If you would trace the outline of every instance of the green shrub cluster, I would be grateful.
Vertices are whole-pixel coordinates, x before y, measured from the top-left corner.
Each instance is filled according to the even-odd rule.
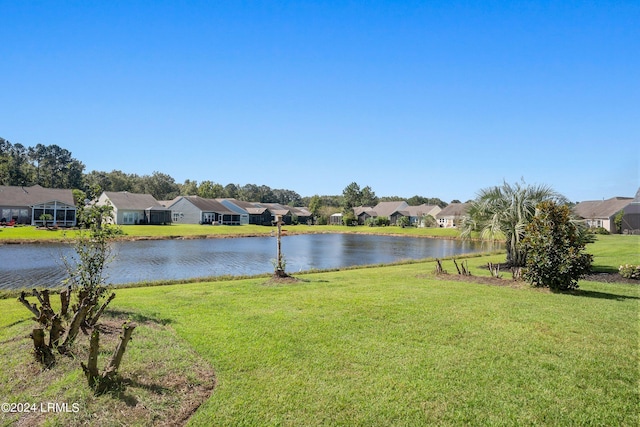
[[[625,278],[630,279],[640,280],[640,265],[624,264],[626,265],[620,265],[619,270],[620,275]]]
[[[603,227],[598,227],[592,230],[594,234],[605,235],[609,235],[610,233],[608,230]]]

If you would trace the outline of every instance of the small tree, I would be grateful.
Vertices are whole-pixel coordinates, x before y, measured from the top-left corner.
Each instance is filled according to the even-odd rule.
[[[347,226],[352,226],[357,223],[357,219],[354,214],[353,211],[344,211],[343,214],[342,220],[344,225]]]
[[[52,221],[53,220],[53,216],[50,214],[43,214],[38,218],[42,221],[45,228],[49,228],[48,225],[48,221]]]
[[[621,210],[616,214],[614,218],[615,232],[618,234],[622,234],[622,228],[624,216],[624,210]]]
[[[528,282],[537,287],[548,287],[554,290],[565,290],[578,288],[577,281],[590,271],[592,259],[592,255],[583,252],[587,241],[578,224],[571,220],[569,208],[565,205],[559,205],[551,201],[546,201],[539,204],[536,210],[536,214],[525,230],[525,236],[522,242],[523,247],[527,254],[526,266],[523,276]]]
[[[67,288],[60,293],[60,310],[57,314],[52,308],[48,290],[33,290],[31,295],[37,298],[39,305],[30,303],[26,292],[22,292],[18,300],[33,313],[35,319],[39,324],[31,334],[37,356],[45,366],[51,366],[55,361],[54,350],[63,354],[67,353],[74,342],[81,328],[85,328],[94,326],[106,307],[115,296],[114,292],[108,298],[103,298],[107,291],[104,281],[104,269],[110,258],[109,241],[118,232],[116,227],[102,223],[112,216],[112,208],[108,206],[98,206],[94,205],[80,212],[81,223],[87,228],[79,232],[74,245],[77,258],[74,262],[64,259],[68,274]],[[70,306],[72,291],[76,291],[77,303]],[[48,332],[49,340],[45,339]]]
[[[71,260],[63,259],[69,277],[65,280],[77,292],[79,305],[85,298],[90,307],[83,322],[87,326],[95,325],[103,311],[116,294],[113,294],[100,304],[108,289],[106,283],[105,269],[107,265],[113,258],[111,251],[111,240],[121,232],[119,228],[111,223],[113,218],[113,207],[109,205],[92,205],[80,211],[79,221],[84,228],[79,231],[74,243],[75,255]]]

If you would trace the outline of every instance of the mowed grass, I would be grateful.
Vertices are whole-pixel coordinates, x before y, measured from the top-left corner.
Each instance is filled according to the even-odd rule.
[[[613,273],[617,272],[620,265],[627,264],[640,265],[640,236],[636,235],[596,235],[597,242],[593,245],[595,250],[590,249],[592,245],[588,245],[587,251],[594,254],[592,269],[597,272],[606,272]]]
[[[123,238],[167,238],[190,237],[229,237],[269,235],[275,231],[275,227],[253,225],[231,226],[218,226],[191,224],[173,224],[171,225],[125,225],[120,227],[123,232]],[[292,225],[283,227],[285,233],[292,234],[325,233],[357,233],[380,234],[392,234],[422,237],[442,237],[453,238],[458,237],[459,233],[457,229],[398,227],[376,227],[360,226],[356,227]],[[40,241],[61,240],[73,238],[76,234],[75,229],[45,229],[28,226],[0,228],[0,242]]]
[[[155,319],[169,327],[216,371],[217,385],[212,395],[192,417],[189,424],[197,426],[432,425],[638,425],[639,383],[638,361],[640,288],[636,285],[582,281],[578,293],[552,293],[515,284],[506,276],[500,286],[457,281],[457,275],[435,276],[432,262],[299,275],[297,283],[274,283],[262,278],[118,290],[112,309],[134,314],[141,319]],[[0,338],[4,345],[30,316],[15,300],[0,300]],[[618,236],[618,249],[606,238],[588,247],[597,259],[623,259],[639,240]],[[58,393],[81,393],[87,386],[79,373],[59,381]],[[504,260],[504,255],[468,258],[469,267],[475,276],[489,276],[483,265]],[[16,363],[3,363],[0,372],[2,382],[14,382]],[[455,271],[452,261],[444,260],[444,266],[450,273]],[[135,336],[131,344],[132,356],[138,352]],[[127,370],[127,354],[121,369]]]

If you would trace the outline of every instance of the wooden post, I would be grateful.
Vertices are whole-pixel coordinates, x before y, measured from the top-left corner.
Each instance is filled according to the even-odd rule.
[[[103,377],[110,375],[116,372],[119,367],[127,345],[131,338],[133,331],[137,325],[134,323],[125,323],[123,326],[123,332],[120,337],[120,341],[116,349],[110,362],[103,375]]]
[[[50,334],[49,341],[49,347],[54,348],[58,346],[59,340],[63,334],[64,330],[61,319],[59,315],[55,315],[52,319]]]
[[[71,292],[72,290],[71,286],[68,286],[68,288],[60,293],[61,308],[60,312],[61,316],[66,316],[68,311],[71,296]]]
[[[27,309],[33,313],[37,321],[39,319],[41,315],[40,310],[38,310],[36,305],[34,304],[30,304],[28,300],[26,299],[26,295],[24,291],[22,291],[18,299]]]
[[[69,345],[71,345],[75,339],[79,331],[80,326],[84,321],[88,311],[92,307],[88,301],[88,297],[82,301],[82,302],[78,310],[74,316],[69,327],[66,338],[61,347],[61,352],[65,353]]]
[[[461,275],[461,271],[457,263],[455,258],[454,257],[453,261],[459,275]]]
[[[90,326],[94,326],[97,322],[109,303],[115,298],[116,294],[112,293],[109,297],[98,310],[91,320],[90,322]]]

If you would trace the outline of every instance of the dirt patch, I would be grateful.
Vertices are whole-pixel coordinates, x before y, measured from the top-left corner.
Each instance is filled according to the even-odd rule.
[[[274,275],[265,282],[262,284],[265,286],[285,285],[289,284],[293,284],[302,282],[306,281],[292,276],[280,277],[278,277]]]
[[[528,288],[529,284],[523,281],[516,281],[510,278],[510,272],[509,274],[509,278],[499,278],[487,276],[473,276],[454,274],[438,274],[428,277],[436,280],[447,281],[455,281],[488,285],[499,286],[503,286],[515,288]]]

